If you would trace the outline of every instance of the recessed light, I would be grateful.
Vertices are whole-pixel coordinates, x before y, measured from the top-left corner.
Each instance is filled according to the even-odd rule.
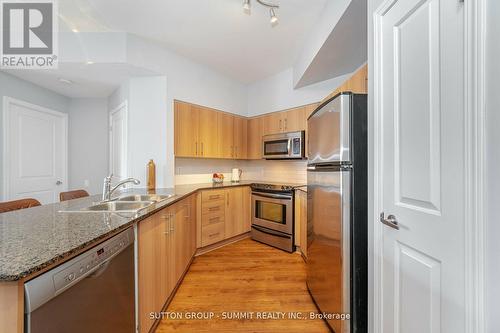
[[[91,65],[95,63],[92,61],[87,61],[86,63],[87,65]]]
[[[59,82],[61,82],[67,84],[73,84],[73,81],[72,81],[68,79],[62,78],[58,78]]]
[[[75,28],[71,29],[73,31],[71,32],[78,33],[79,31],[79,30]]]

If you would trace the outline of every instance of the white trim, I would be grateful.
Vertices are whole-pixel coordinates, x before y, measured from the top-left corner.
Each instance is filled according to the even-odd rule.
[[[466,281],[466,332],[481,333],[486,332],[485,317],[485,264],[486,228],[485,213],[487,208],[486,199],[486,114],[485,97],[486,11],[486,0],[476,0],[464,2],[465,68],[465,84],[464,101],[466,113],[466,153],[467,159],[465,168],[467,172],[466,179],[466,219],[472,222],[465,225]]]
[[[113,168],[112,167],[112,136],[111,125],[112,127],[112,118],[115,113],[123,109],[124,113],[125,125],[126,131],[124,134],[124,140],[123,144],[126,148],[124,157],[126,161],[125,166],[126,167],[125,172],[125,176],[128,176],[130,169],[128,151],[129,151],[128,146],[128,134],[129,130],[128,121],[128,102],[129,101],[125,100],[109,112],[109,124],[108,128],[109,142],[109,159],[108,168],[109,166],[108,174],[110,174]]]
[[[3,123],[2,127],[3,133],[3,174],[2,178],[3,182],[2,193],[2,200],[6,201],[10,199],[10,184],[9,180],[10,172],[10,142],[9,138],[10,132],[10,105],[14,104],[40,112],[52,115],[63,119],[64,127],[64,133],[63,164],[64,162],[62,179],[63,183],[62,190],[65,191],[68,189],[68,114],[47,108],[21,100],[7,96],[3,96]]]
[[[465,129],[466,133],[465,144],[466,197],[465,218],[466,237],[465,241],[466,251],[466,295],[465,332],[472,333],[485,333],[485,282],[484,271],[485,249],[485,217],[486,205],[485,198],[486,192],[485,167],[486,135],[485,112],[485,13],[486,7],[485,0],[464,1],[464,45],[465,49],[464,70],[465,89],[464,94]],[[383,308],[382,277],[383,245],[382,240],[383,230],[378,220],[378,215],[383,209],[383,173],[383,143],[382,139],[383,128],[381,119],[383,107],[380,97],[382,93],[381,77],[382,73],[380,32],[381,26],[380,20],[386,11],[390,9],[397,0],[387,0],[373,13],[374,41],[373,48],[374,60],[373,64],[374,110],[374,151],[373,208],[371,219],[374,224],[373,233],[373,245],[374,257],[373,274],[374,298],[373,302],[374,320],[374,333],[383,333]]]

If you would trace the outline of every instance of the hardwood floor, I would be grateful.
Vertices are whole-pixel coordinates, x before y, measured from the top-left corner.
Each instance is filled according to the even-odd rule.
[[[156,330],[157,333],[176,332],[251,332],[287,333],[306,332],[317,333],[330,332],[323,320],[308,318],[310,312],[317,311],[305,285],[306,273],[305,265],[300,255],[287,253],[248,239],[245,239],[195,258],[195,259]],[[285,319],[270,319],[256,318],[262,312],[268,313],[285,312]],[[194,313],[207,314],[213,313],[213,319],[186,319],[186,313]],[[229,317],[229,313],[242,312],[246,314],[247,319],[224,319],[224,311]],[[304,319],[289,319],[288,314],[300,312]],[[183,318],[166,318],[171,313],[181,314]],[[254,318],[250,319],[251,312]]]

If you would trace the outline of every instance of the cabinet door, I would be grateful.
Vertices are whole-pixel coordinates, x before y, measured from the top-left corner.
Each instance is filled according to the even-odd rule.
[[[367,79],[368,81],[367,74],[367,69],[368,71],[367,65],[365,65],[357,71],[346,81],[345,85],[346,90],[355,93],[367,93]]]
[[[245,187],[235,187],[237,188],[227,189],[226,191],[226,195],[225,234],[225,238],[229,238],[240,234],[244,232],[246,220],[245,220],[243,212],[244,210],[244,191]]]
[[[218,124],[218,139],[217,137],[218,145],[218,149],[219,157],[224,158],[235,158],[234,137],[234,127],[235,117],[229,114],[221,112],[217,112]]]
[[[282,120],[283,115],[282,112],[276,112],[270,114],[263,117],[263,135],[275,134],[283,132],[283,118]]]
[[[262,125],[263,121],[261,120],[265,117],[258,117],[256,118],[252,118],[248,120],[247,151],[247,159],[262,159]]]
[[[190,248],[190,244],[187,242],[189,234],[189,226],[188,222],[189,218],[189,209],[190,201],[185,199],[185,200],[175,204],[174,208],[172,224],[173,224],[171,238],[172,239],[170,253],[169,255],[174,257],[171,268],[172,277],[175,284],[179,281],[189,262],[190,256],[189,252]]]
[[[198,113],[196,109],[194,109],[192,105],[183,102],[175,101],[174,104],[174,121],[175,125],[174,132],[175,141],[174,148],[175,156],[182,157],[196,157],[198,151],[197,147],[198,135]]]
[[[172,289],[172,285],[168,277],[168,273],[170,261],[167,250],[169,246],[169,239],[167,233],[166,235],[168,212],[164,210],[142,221],[138,225],[138,277],[139,299],[139,316],[140,332],[148,332],[154,322],[149,317],[149,312],[157,312],[161,310]]]
[[[197,110],[198,114],[198,157],[218,158],[218,142],[217,138],[218,128],[217,112],[207,108],[196,106],[192,106]]]
[[[242,213],[243,223],[243,229],[242,231],[243,233],[252,231],[251,230],[251,220],[252,216],[251,207],[252,204],[251,199],[251,188],[249,187],[243,187],[242,189],[243,201],[242,205],[243,205]]]
[[[301,107],[293,109],[284,112],[283,121],[283,131],[288,132],[301,131],[306,129],[305,107]]]
[[[234,117],[234,158],[241,159],[247,159],[247,119],[240,117]]]

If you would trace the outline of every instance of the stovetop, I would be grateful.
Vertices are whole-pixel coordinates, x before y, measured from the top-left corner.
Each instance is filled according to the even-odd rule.
[[[263,192],[282,193],[293,193],[295,186],[283,184],[276,184],[256,183],[252,183],[251,186],[252,190],[257,191]]]

